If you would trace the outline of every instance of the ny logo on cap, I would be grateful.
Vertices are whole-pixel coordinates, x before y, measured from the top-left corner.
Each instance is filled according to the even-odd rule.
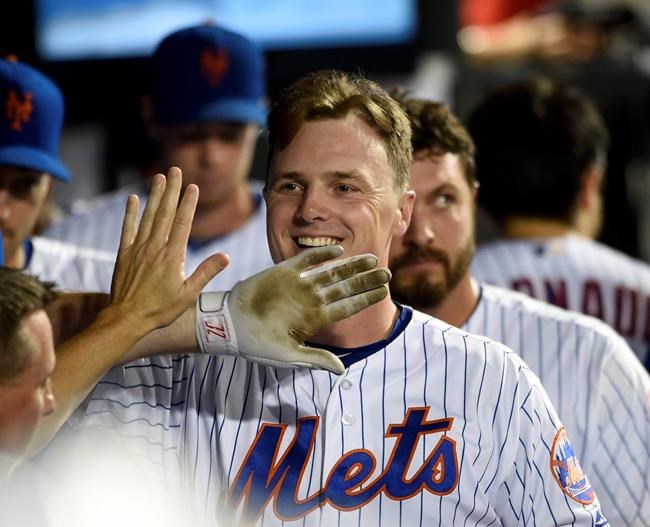
[[[213,87],[217,86],[227,71],[229,66],[229,57],[225,49],[221,49],[217,51],[208,47],[202,52],[200,64],[201,72],[206,78],[210,86]]]
[[[11,130],[22,131],[23,125],[29,121],[33,111],[32,98],[32,94],[27,92],[24,95],[24,100],[20,100],[19,96],[15,90],[9,90],[7,99],[5,116],[11,123]]]

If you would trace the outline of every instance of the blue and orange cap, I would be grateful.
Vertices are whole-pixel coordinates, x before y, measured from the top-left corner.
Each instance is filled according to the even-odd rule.
[[[0,165],[9,165],[48,173],[59,180],[67,181],[71,179],[70,173],[59,158],[59,145],[64,117],[64,101],[60,90],[49,78],[35,69],[11,57],[6,59],[0,59],[0,142]]]
[[[154,121],[161,125],[178,125],[217,121],[265,124],[267,111],[264,103],[265,93],[265,64],[262,50],[242,35],[211,24],[187,28],[177,31],[164,38],[155,51],[152,61],[153,74],[152,95]]]

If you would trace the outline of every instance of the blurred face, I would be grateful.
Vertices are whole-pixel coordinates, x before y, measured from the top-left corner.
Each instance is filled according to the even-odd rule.
[[[6,265],[13,267],[22,267],[23,262],[17,261],[18,255],[22,253],[22,244],[24,240],[30,237],[42,209],[47,199],[48,192],[50,187],[51,177],[44,173],[11,166],[0,166],[0,229],[3,233]]]
[[[255,124],[224,123],[209,123],[161,128],[160,135],[163,155],[168,166],[179,166],[183,172],[183,181],[185,185],[193,183],[200,187],[199,208],[217,206],[229,199],[233,191],[247,180],[255,149],[259,129]]]
[[[371,127],[353,114],[341,119],[322,120],[305,123],[288,147],[274,154],[270,164],[266,190],[268,239],[272,256],[276,264],[310,247],[337,244],[343,245],[345,256],[373,252],[386,266],[388,257],[388,246],[393,235],[403,235],[409,220],[414,196],[410,193],[400,196],[394,185],[394,173],[389,164],[383,141]]]
[[[51,390],[50,377],[55,367],[55,357],[51,324],[44,310],[38,310],[25,316],[21,323],[21,336],[16,344],[26,346],[30,358],[25,368],[13,378],[0,383],[0,441],[0,453],[19,456],[30,441],[39,419],[54,410],[54,397]]]
[[[449,153],[437,155],[427,152],[416,152],[411,167],[411,184],[417,195],[411,223],[405,235],[394,239],[390,251],[390,266],[393,276],[390,287],[395,299],[419,309],[434,307],[446,298],[467,272],[474,254],[475,244],[474,239],[475,189],[470,187],[465,177],[458,156]]]

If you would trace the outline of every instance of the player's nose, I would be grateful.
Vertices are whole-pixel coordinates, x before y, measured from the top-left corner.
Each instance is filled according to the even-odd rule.
[[[330,212],[326,197],[315,188],[313,187],[307,187],[303,192],[299,206],[296,212],[297,218],[308,223],[321,220],[322,221],[328,219],[330,215]]]

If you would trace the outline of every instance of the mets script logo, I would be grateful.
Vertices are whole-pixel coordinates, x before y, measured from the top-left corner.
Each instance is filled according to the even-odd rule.
[[[458,466],[456,442],[445,434],[453,426],[453,418],[426,420],[430,407],[409,408],[402,423],[389,425],[385,437],[395,439],[390,457],[379,474],[375,476],[378,461],[370,450],[358,449],[347,452],[331,468],[324,487],[303,499],[298,496],[314,445],[320,417],[307,417],[297,421],[295,435],[285,451],[280,450],[287,425],[263,423],[239,470],[230,489],[230,506],[235,509],[242,505],[242,521],[254,523],[272,499],[276,516],[285,521],[292,521],[302,518],[317,508],[328,504],[337,509],[348,511],[359,509],[382,493],[396,501],[406,500],[424,491],[437,495],[450,494],[458,485]],[[416,454],[421,437],[439,435],[438,441],[425,460]],[[412,470],[411,464],[418,464],[417,470]]]
[[[11,129],[18,131],[22,131],[23,125],[29,121],[33,112],[32,95],[31,93],[25,93],[22,101],[15,90],[9,90],[7,98],[5,116],[9,120]]]
[[[551,451],[551,469],[555,478],[566,495],[578,502],[587,505],[593,503],[595,499],[595,493],[589,481],[584,473],[569,441],[565,429],[561,428],[556,434]]]
[[[220,82],[228,70],[229,66],[229,57],[225,49],[215,50],[211,48],[207,48],[202,52],[200,62],[201,72],[206,79],[211,87],[216,87]]]

